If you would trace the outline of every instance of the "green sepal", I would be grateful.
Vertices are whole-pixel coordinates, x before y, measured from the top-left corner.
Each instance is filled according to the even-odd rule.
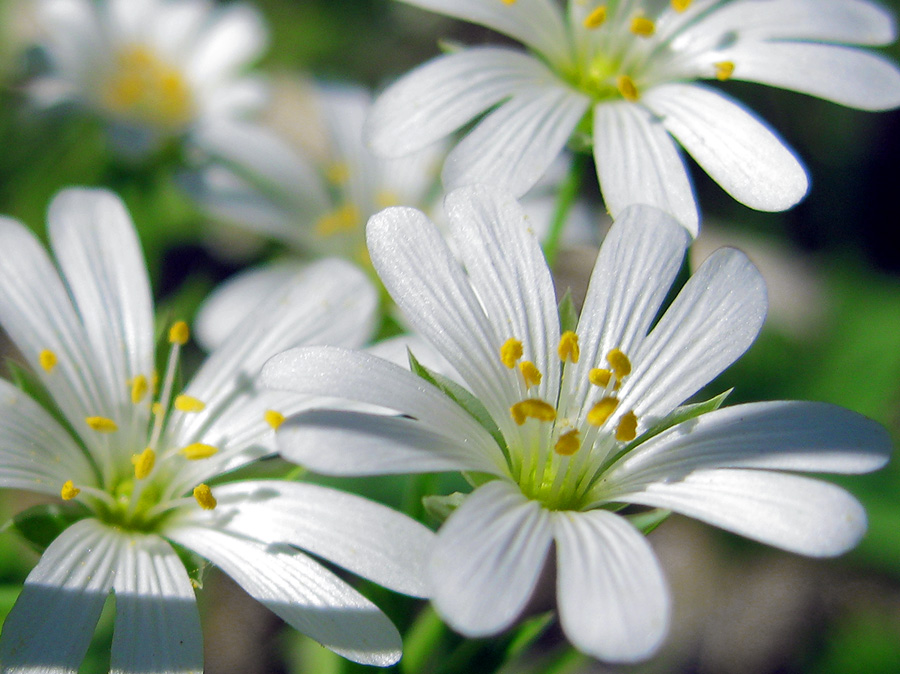
[[[670,510],[657,508],[650,510],[630,515],[625,515],[625,517],[633,526],[646,535],[650,533],[666,520],[672,514]]]
[[[14,530],[41,554],[63,531],[76,522],[90,516],[89,510],[80,503],[49,503],[31,507],[17,514],[3,528]]]
[[[567,289],[558,306],[560,323],[560,329],[562,333],[569,331],[575,331],[577,327],[579,316],[572,297],[571,288]]]
[[[429,516],[434,518],[437,522],[442,523],[462,504],[468,494],[464,494],[460,492],[455,492],[448,495],[430,495],[422,498],[422,502],[424,510]]]
[[[490,481],[497,479],[497,476],[493,474],[474,471],[462,471],[462,476],[474,489]]]
[[[35,372],[29,368],[23,366],[14,360],[7,358],[5,364],[10,373],[13,384],[38,404],[55,419],[67,427],[68,425],[48,390]]]
[[[172,544],[172,546],[185,568],[192,586],[195,590],[202,590],[204,577],[211,567],[211,563],[196,553],[177,544]]]

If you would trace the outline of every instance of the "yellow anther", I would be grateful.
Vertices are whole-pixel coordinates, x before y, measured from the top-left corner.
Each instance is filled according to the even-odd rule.
[[[154,402],[151,407],[151,411],[153,415],[157,416],[162,415],[164,411],[162,405],[158,402]]]
[[[639,100],[640,96],[638,89],[633,79],[626,75],[621,75],[616,78],[616,86],[620,94],[627,100],[633,102]]]
[[[512,417],[517,425],[523,425],[528,418],[536,419],[539,421],[553,421],[556,417],[556,410],[551,405],[544,401],[539,399],[527,399],[513,405],[510,409]]]
[[[118,430],[117,424],[111,419],[105,417],[95,416],[86,417],[85,421],[92,430],[102,433],[111,433]]]
[[[692,0],[671,0],[671,6],[675,11],[680,13],[685,11],[689,8],[692,3]]]
[[[168,338],[169,343],[183,345],[189,341],[190,337],[190,330],[187,323],[184,321],[178,321],[170,327]]]
[[[720,81],[726,81],[732,78],[735,68],[735,64],[731,61],[723,61],[714,63],[716,74],[716,78]]]
[[[50,373],[56,366],[58,362],[57,356],[53,351],[44,349],[40,352],[38,360],[40,365],[46,372]]]
[[[272,410],[267,410],[264,414],[264,419],[269,426],[274,430],[277,430],[285,422],[285,416],[279,412]]]
[[[74,486],[73,480],[67,480],[63,485],[61,489],[60,495],[62,499],[67,501],[75,498],[79,494],[81,490]]]
[[[149,476],[153,469],[155,464],[156,454],[149,446],[139,454],[133,454],[132,461],[134,467],[135,479],[142,480]]]
[[[511,5],[515,4],[516,0],[500,0],[506,5]]]
[[[629,411],[623,415],[619,421],[616,431],[615,436],[618,441],[628,442],[635,439],[637,426],[637,417],[633,411]]]
[[[131,381],[131,399],[133,404],[137,404],[141,402],[146,395],[149,389],[149,384],[145,375],[138,375]]]
[[[614,348],[608,352],[606,357],[611,366],[613,371],[618,379],[621,380],[632,372],[632,365],[628,357],[619,348]]]
[[[181,412],[194,413],[200,412],[204,410],[206,406],[204,402],[194,397],[185,394],[181,394],[174,399],[174,407]]]
[[[200,460],[208,458],[214,455],[218,452],[218,449],[214,446],[202,443],[194,443],[182,448],[181,453],[189,460]]]
[[[215,508],[218,503],[212,494],[210,487],[205,483],[199,485],[193,489],[193,495],[200,507],[205,510],[211,510]]]
[[[523,347],[522,342],[514,338],[510,338],[501,346],[500,353],[500,359],[506,367],[512,369],[523,354]]]
[[[583,26],[589,30],[598,28],[605,23],[607,16],[607,7],[604,5],[596,8],[587,15],[583,21]]]
[[[326,179],[331,183],[335,185],[339,185],[344,183],[350,178],[350,166],[345,162],[334,162],[326,169],[325,174]]]
[[[375,203],[378,208],[386,208],[399,205],[402,203],[401,197],[395,192],[388,190],[379,190],[375,196]]]
[[[590,383],[596,386],[603,388],[607,387],[612,378],[612,373],[610,370],[601,368],[592,368],[588,375]]]
[[[569,360],[574,363],[578,362],[580,355],[580,351],[577,334],[572,331],[567,331],[562,334],[558,347],[558,356],[562,362]]]
[[[601,426],[607,421],[617,408],[619,401],[616,397],[608,396],[595,403],[588,413],[587,418],[588,423],[594,426]]]
[[[352,204],[346,204],[320,217],[313,227],[316,234],[321,237],[326,237],[345,232],[352,231],[358,227],[361,221],[361,216],[358,208]]]
[[[538,368],[530,361],[524,361],[518,365],[521,373],[522,373],[524,380],[526,389],[533,387],[531,386],[539,385],[542,379],[542,374]]]
[[[554,451],[558,454],[565,456],[570,456],[576,453],[581,448],[581,440],[579,432],[573,429],[561,434],[554,446]]]
[[[635,35],[646,38],[654,35],[656,28],[654,22],[650,19],[644,16],[637,16],[632,19],[630,26],[630,31]]]

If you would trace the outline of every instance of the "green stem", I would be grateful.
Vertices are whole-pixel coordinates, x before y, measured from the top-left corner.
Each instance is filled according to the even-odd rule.
[[[550,229],[543,245],[544,253],[550,267],[554,267],[561,237],[571,208],[574,203],[580,188],[586,163],[584,155],[576,154],[573,158],[567,174],[560,187]]]

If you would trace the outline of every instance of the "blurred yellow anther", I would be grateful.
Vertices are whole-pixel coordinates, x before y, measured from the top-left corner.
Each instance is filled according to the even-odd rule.
[[[158,402],[154,402],[151,407],[151,411],[153,415],[157,416],[161,415],[164,411],[162,405]]]
[[[592,368],[589,372],[588,378],[591,384],[603,388],[609,385],[609,383],[612,378],[612,373],[610,370],[601,368]]]
[[[204,402],[194,397],[185,394],[181,394],[174,399],[174,407],[181,412],[194,413],[200,412],[204,410],[206,406]]]
[[[155,464],[156,454],[149,446],[139,454],[132,455],[132,462],[134,466],[135,479],[142,480],[149,476],[153,469]]]
[[[500,353],[500,359],[506,367],[512,369],[523,354],[523,347],[522,342],[514,338],[510,338],[501,346]]]
[[[570,456],[576,453],[579,449],[581,445],[581,441],[579,432],[573,429],[561,434],[554,446],[554,451],[558,454],[565,456]]]
[[[80,493],[80,489],[74,486],[73,480],[67,480],[63,485],[61,489],[60,495],[62,499],[67,501],[73,499]]]
[[[190,337],[190,330],[188,324],[184,321],[178,321],[172,325],[169,331],[168,338],[169,343],[183,345],[189,341]]]
[[[401,205],[402,201],[401,197],[395,192],[388,190],[379,190],[375,196],[375,203],[378,208],[387,208],[393,206]]]
[[[516,0],[500,0],[506,5],[511,5],[515,4]]]
[[[587,416],[588,423],[594,426],[602,426],[614,412],[619,404],[619,400],[615,397],[607,396],[602,399],[593,405]]]
[[[524,380],[526,389],[536,385],[539,385],[542,379],[542,374],[536,366],[530,361],[524,361],[518,365],[521,373],[522,373]]]
[[[194,443],[182,448],[181,453],[189,460],[200,460],[208,458],[214,455],[218,452],[218,449],[214,446],[202,443]]]
[[[92,430],[102,433],[110,433],[115,432],[118,428],[117,424],[111,419],[105,417],[95,416],[90,417],[86,417],[85,421]]]
[[[320,217],[313,227],[316,234],[321,237],[328,237],[337,234],[352,231],[358,227],[361,221],[361,216],[358,208],[354,205],[348,203]]]
[[[616,86],[620,94],[627,100],[633,102],[639,100],[640,96],[638,89],[632,78],[626,75],[621,75],[616,78]]]
[[[632,19],[630,26],[630,31],[634,34],[641,37],[651,37],[655,32],[656,28],[654,22],[650,19],[644,16],[637,16]]]
[[[635,439],[637,426],[637,417],[633,411],[629,411],[623,415],[619,421],[616,431],[615,436],[618,441],[628,442]]]
[[[274,410],[267,410],[264,414],[264,419],[269,426],[274,430],[276,430],[284,423],[285,419],[284,415]]]
[[[558,353],[559,359],[563,362],[570,361],[574,363],[578,362],[580,355],[580,351],[577,334],[572,331],[566,331],[561,336],[558,347]]]
[[[50,373],[56,366],[58,362],[58,359],[56,355],[53,351],[47,349],[40,351],[38,360],[40,365],[46,372]]]
[[[137,404],[141,402],[146,395],[149,389],[149,384],[145,375],[138,375],[131,381],[131,399],[133,404]]]
[[[587,15],[583,21],[583,26],[587,29],[595,29],[601,26],[606,21],[607,15],[607,9],[605,5],[596,8]]]
[[[731,61],[722,61],[714,64],[716,77],[719,81],[726,81],[732,78],[735,68],[735,64]]]
[[[614,348],[608,352],[606,357],[611,366],[613,371],[618,379],[621,380],[632,372],[632,365],[628,357],[618,348]]]
[[[200,507],[205,510],[211,510],[215,508],[217,504],[216,500],[213,496],[210,487],[205,484],[201,484],[193,489],[193,495]]]
[[[692,0],[671,0],[671,6],[675,11],[680,13],[685,11],[689,8],[692,3]]]
[[[334,162],[326,169],[325,174],[326,179],[331,183],[336,185],[340,185],[346,182],[350,176],[350,166],[345,162]]]
[[[512,417],[517,425],[523,425],[528,418],[536,419],[539,421],[553,421],[556,417],[556,410],[551,405],[544,401],[539,399],[527,399],[513,405],[510,409]]]

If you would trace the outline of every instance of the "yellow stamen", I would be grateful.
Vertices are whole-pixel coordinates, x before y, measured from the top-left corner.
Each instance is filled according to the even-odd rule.
[[[90,417],[86,417],[85,421],[92,430],[102,433],[111,433],[118,430],[117,424],[111,419],[105,417],[95,416]]]
[[[386,208],[399,205],[402,203],[401,197],[395,192],[388,190],[379,190],[375,196],[375,203],[378,208]]]
[[[138,404],[143,400],[149,389],[149,385],[146,376],[142,375],[137,375],[131,383],[131,399],[133,404]]]
[[[540,384],[542,378],[542,374],[538,368],[530,361],[524,361],[518,365],[523,376],[526,388],[527,389]]]
[[[512,417],[517,425],[523,425],[528,418],[536,419],[539,421],[553,421],[556,417],[556,411],[551,405],[544,401],[539,399],[527,399],[513,405],[510,409]]]
[[[327,180],[334,185],[340,185],[346,182],[350,176],[350,168],[348,164],[344,162],[334,162],[326,169],[325,174]]]
[[[626,100],[633,102],[639,100],[640,96],[636,85],[633,79],[626,75],[621,75],[616,78],[616,85],[619,92]]]
[[[716,78],[720,81],[726,81],[732,78],[735,68],[735,64],[731,61],[722,61],[714,64],[716,72]]]
[[[514,338],[510,338],[501,346],[500,353],[500,359],[506,367],[512,369],[517,361],[523,356],[523,347],[522,342]]]
[[[174,406],[177,410],[188,413],[195,413],[203,411],[206,406],[204,402],[194,397],[184,394],[175,397]]]
[[[589,30],[598,28],[606,21],[607,15],[607,9],[605,5],[596,8],[587,15],[583,21],[583,26]]]
[[[154,402],[151,407],[151,411],[153,415],[157,416],[161,415],[164,411],[162,405],[158,402]]]
[[[346,204],[320,217],[314,226],[314,230],[317,236],[322,237],[327,237],[344,232],[353,231],[360,224],[361,216],[358,208],[352,204]]]
[[[39,365],[49,374],[56,366],[58,362],[57,356],[53,351],[44,349],[39,353]]]
[[[132,461],[134,467],[135,479],[142,480],[149,476],[155,465],[156,453],[148,446],[144,451],[139,454],[133,454]]]
[[[587,418],[588,423],[594,426],[602,426],[609,418],[618,406],[619,401],[616,397],[608,396],[595,403],[588,413]]]
[[[610,370],[601,368],[592,368],[588,375],[590,383],[596,386],[603,388],[607,387],[612,377],[612,373]]]
[[[284,423],[285,419],[284,415],[274,410],[267,410],[264,414],[264,419],[269,426],[274,430],[277,430]]]
[[[681,13],[685,11],[689,8],[692,3],[692,0],[671,0],[671,5],[673,9],[677,12]]]
[[[622,380],[626,376],[630,374],[632,370],[631,362],[623,352],[616,347],[609,351],[606,357],[612,368],[618,380]]]
[[[633,411],[629,411],[622,416],[618,424],[615,435],[616,439],[620,441],[627,442],[635,439],[637,426],[637,417]]]
[[[79,494],[81,490],[74,486],[73,480],[67,480],[63,485],[61,489],[60,495],[62,499],[67,501],[75,498]]]
[[[655,32],[655,25],[652,20],[644,16],[638,16],[633,18],[630,27],[631,32],[636,35],[644,38],[651,37]]]
[[[509,6],[515,4],[516,0],[501,0],[503,3]]]
[[[567,331],[562,334],[558,347],[558,356],[562,362],[569,360],[574,363],[578,362],[580,355],[580,351],[577,334],[572,331]]]
[[[190,330],[187,323],[184,321],[178,321],[170,327],[168,338],[169,343],[183,345],[189,341],[190,337]]]
[[[192,461],[205,459],[215,455],[219,450],[214,446],[202,443],[193,443],[183,448],[181,452],[187,459]]]
[[[554,446],[554,451],[559,454],[565,456],[570,456],[574,454],[580,449],[581,443],[579,432],[574,429],[561,434]]]
[[[216,500],[213,496],[210,487],[206,484],[201,484],[193,489],[193,495],[196,500],[202,509],[207,510],[211,510],[215,508],[217,504]]]

